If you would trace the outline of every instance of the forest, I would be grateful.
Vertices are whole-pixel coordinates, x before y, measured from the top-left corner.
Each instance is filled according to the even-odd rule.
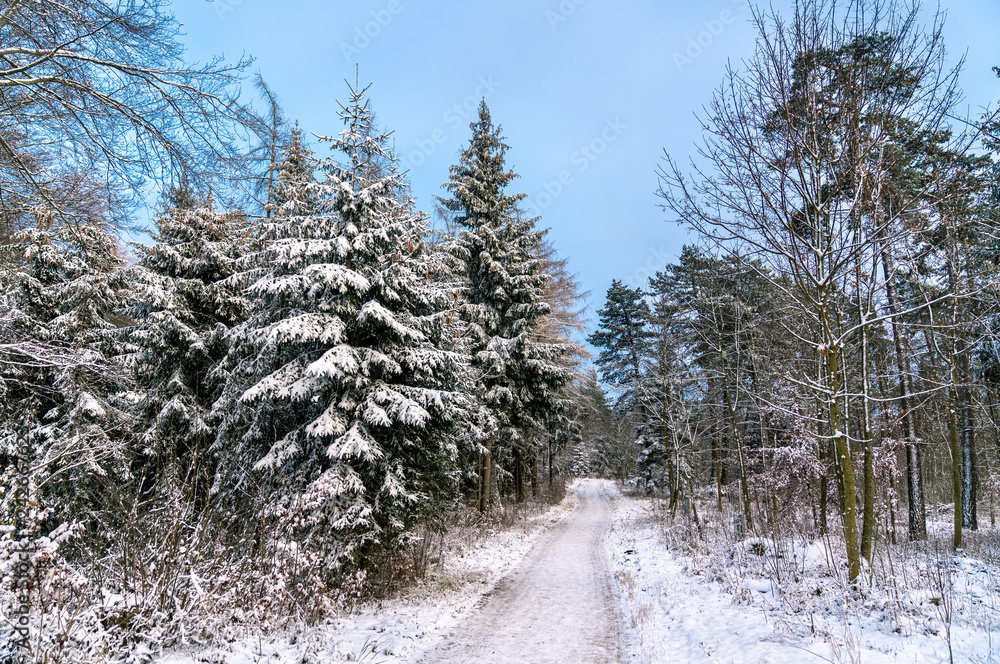
[[[0,4],[0,486],[2,497],[0,660],[41,662],[147,662],[165,647],[210,643],[236,624],[318,625],[367,600],[389,597],[424,577],[436,543],[467,524],[508,527],[541,506],[561,503],[573,478],[614,479],[627,494],[655,499],[659,516],[711,546],[713,529],[738,542],[826,537],[844,593],[861,592],[896,560],[934,549],[1000,563],[996,523],[1000,477],[1000,122],[996,113],[961,114],[960,64],[949,66],[942,35],[944,15],[892,0],[802,1],[789,16],[754,9],[754,54],[728,69],[698,115],[702,137],[691,153],[633,167],[657,174],[664,229],[688,229],[691,242],[641,287],[617,279],[588,313],[588,295],[520,188],[503,128],[483,98],[430,212],[420,209],[362,68],[352,68],[327,127],[299,127],[249,59],[189,64],[168,1],[6,0]]]
[[[756,520],[782,521],[806,505],[819,532],[827,532],[833,505],[843,534],[849,581],[859,577],[862,557],[871,562],[877,542],[927,538],[927,505],[950,502],[953,510],[952,547],[961,549],[965,530],[977,531],[982,506],[994,527],[1000,441],[997,435],[997,282],[998,126],[995,114],[969,119],[958,117],[958,69],[946,67],[939,13],[930,28],[921,28],[917,9],[900,12],[875,4],[858,8],[844,26],[833,23],[834,7],[801,10],[793,22],[771,28],[762,16],[755,54],[740,72],[730,71],[702,117],[704,136],[689,170],[667,154],[659,170],[661,203],[668,216],[694,230],[700,239],[639,289],[613,283],[590,342],[602,351],[596,361],[604,382],[618,389],[617,410],[630,413],[641,449],[636,472],[669,494],[671,506],[711,480],[720,510],[725,497],[736,501],[749,530]]]

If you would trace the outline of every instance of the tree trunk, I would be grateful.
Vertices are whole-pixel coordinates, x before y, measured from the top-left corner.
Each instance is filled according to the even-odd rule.
[[[524,462],[523,455],[519,447],[514,447],[514,468],[515,490],[515,498],[517,503],[523,503],[526,499],[526,488],[524,476]]]
[[[537,499],[539,495],[539,479],[538,454],[536,449],[536,453],[532,455],[530,466],[531,478],[532,496]]]
[[[957,430],[951,433],[960,437],[959,448],[952,446],[953,464],[960,467],[959,474],[961,485],[961,512],[957,501],[955,519],[960,519],[963,527],[976,529],[978,525],[976,517],[976,480],[974,476],[975,444],[971,406],[969,361],[968,357],[969,349],[965,339],[966,315],[964,300],[965,294],[959,270],[959,253],[954,230],[949,222],[949,218],[945,216],[946,267],[953,304],[952,329],[955,339],[952,345],[952,383],[954,387],[953,418],[957,420],[954,425]],[[949,428],[952,423],[949,419]]]
[[[978,531],[978,524],[976,504],[978,496],[978,478],[976,466],[975,434],[970,391],[968,384],[969,379],[968,368],[968,348],[958,354],[959,375],[960,385],[957,391],[959,402],[958,414],[961,420],[962,508],[962,519],[963,527]]]
[[[871,395],[868,326],[867,319],[868,311],[861,293],[862,277],[860,263],[856,264],[857,299],[861,336],[862,362],[861,374],[862,380],[862,412],[861,431],[864,447],[863,471],[864,485],[863,523],[861,541],[861,555],[871,563],[873,553],[875,488],[873,451],[874,441],[871,413]]]
[[[961,445],[955,409],[956,403],[955,389],[953,387],[948,390],[947,421],[949,432],[950,447],[952,458],[952,482],[954,506],[953,531],[953,545],[956,550],[962,546],[962,510],[963,497],[962,484]]]
[[[491,494],[492,456],[493,438],[488,438],[485,442],[484,446],[486,451],[482,458],[482,468],[480,482],[479,509],[481,513],[485,513],[489,510]]]
[[[819,500],[820,506],[819,521],[819,533],[825,535],[828,531],[828,519],[829,485],[827,472],[829,468],[829,459],[830,455],[829,451],[831,444],[827,441],[821,441],[819,444],[819,458],[824,466],[824,475],[821,476],[819,482]],[[822,437],[822,430],[820,434]]]
[[[735,406],[729,389],[727,364],[724,359],[722,364],[723,374],[723,389],[733,438],[736,445],[740,475],[740,486],[742,507],[746,520],[747,531],[753,532],[753,520],[751,514],[751,501],[748,486],[747,467],[742,440],[739,430]]]
[[[675,489],[675,469],[673,449],[669,428],[665,420],[666,416],[666,409],[664,415],[664,421],[661,428],[667,467],[667,477],[669,497],[668,508],[673,513],[677,506],[677,493]],[[664,398],[664,408],[669,407]]]
[[[823,474],[819,480],[819,532],[824,536],[828,531],[828,475],[831,444],[828,439],[824,439],[823,422],[825,418],[824,413],[824,407],[822,401],[817,396],[816,401],[816,432],[818,443],[817,456],[823,467]],[[822,385],[824,368],[823,363],[818,363],[817,378],[817,383]]]
[[[920,453],[911,408],[911,392],[907,378],[909,373],[909,358],[902,335],[900,313],[893,258],[887,241],[882,240],[881,255],[886,287],[887,304],[890,314],[890,323],[893,339],[899,385],[899,416],[905,443],[907,466],[907,486],[909,529],[909,537],[910,541],[926,539],[926,523]]]
[[[842,516],[847,557],[849,581],[854,582],[860,574],[860,562],[858,540],[856,506],[856,488],[853,461],[848,439],[841,429],[842,423],[839,403],[836,397],[839,391],[839,350],[831,343],[827,351],[827,364],[829,385],[832,391],[828,406],[830,428],[833,430],[833,442],[836,455],[835,466],[837,473],[840,509]],[[832,340],[832,335],[828,334],[827,338]]]
[[[873,441],[870,437],[865,441],[863,465],[864,483],[864,492],[863,523],[861,547],[861,555],[871,563],[874,549],[874,514],[875,490]]]
[[[711,456],[712,466],[711,470],[716,487],[717,501],[718,510],[721,513],[723,509],[722,486],[723,486],[721,470],[721,459],[718,430],[712,431],[711,448]]]
[[[554,483],[554,469],[553,465],[554,455],[553,447],[550,441],[547,448],[548,483],[548,487],[551,491]]]

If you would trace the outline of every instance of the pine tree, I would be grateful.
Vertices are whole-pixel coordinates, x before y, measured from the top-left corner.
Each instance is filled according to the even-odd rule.
[[[652,425],[651,414],[645,393],[646,372],[644,366],[652,351],[652,334],[649,328],[650,311],[641,288],[630,289],[618,280],[613,280],[604,307],[598,311],[599,318],[598,327],[588,338],[588,342],[601,350],[596,362],[603,382],[619,391],[614,407],[622,414],[629,413],[635,425],[635,443],[639,451],[640,469],[650,483],[653,479],[653,473],[664,453],[663,445]]]
[[[146,491],[160,478],[168,481],[165,487],[175,491],[185,487],[188,497],[203,503],[207,497],[213,465],[208,453],[217,424],[209,412],[221,388],[221,381],[212,372],[226,354],[228,329],[246,319],[249,303],[227,280],[234,272],[238,261],[252,250],[256,242],[250,223],[239,211],[219,212],[183,188],[171,192],[167,206],[157,220],[153,246],[133,245],[138,261],[132,271],[134,295],[128,313],[139,322],[129,335],[135,350],[128,356],[141,390],[137,400],[145,429],[139,434],[139,468]]]
[[[387,151],[388,136],[377,132],[364,89],[353,88],[340,114],[346,126],[339,136],[325,139],[340,156],[323,161],[321,183],[295,175],[301,148],[294,145],[281,170],[284,203],[268,229],[268,245],[245,276],[256,305],[249,319],[233,331],[233,347],[225,367],[232,374],[217,408],[227,414],[216,448],[221,456],[217,490],[230,500],[262,479],[281,490],[271,507],[284,516],[292,534],[325,555],[331,575],[348,563],[363,565],[374,548],[394,546],[447,485],[456,451],[447,435],[460,405],[461,396],[453,392],[460,358],[446,348],[448,290],[426,279],[429,270],[423,244],[426,218],[415,213],[393,156]]]
[[[291,211],[301,212],[314,209],[316,192],[306,185],[315,182],[313,170],[315,166],[313,153],[304,144],[302,131],[296,122],[290,133],[289,146],[282,154],[282,162],[276,166],[278,171],[273,190],[269,195],[269,212],[276,211],[287,214]]]
[[[590,474],[592,466],[592,451],[587,445],[585,440],[581,438],[574,446],[569,468],[569,474],[580,477],[584,477]]]
[[[45,489],[36,499],[59,506],[58,519],[78,519],[106,495],[101,484],[128,479],[127,442],[131,421],[127,407],[117,395],[129,384],[126,374],[109,358],[117,354],[117,345],[109,333],[128,321],[117,314],[124,285],[120,270],[123,265],[119,244],[98,217],[78,225],[57,223],[53,216],[39,211],[36,226],[16,232],[2,250],[13,268],[2,276],[2,317],[0,321],[3,361],[0,365],[0,435],[7,461],[16,456],[17,420],[27,421],[34,458],[21,460]]]
[[[639,389],[643,380],[643,360],[649,353],[652,336],[648,327],[650,312],[641,288],[631,289],[618,280],[614,280],[608,290],[605,306],[598,311],[599,320],[597,330],[588,337],[588,342],[601,350],[596,362],[603,382],[619,390],[616,406],[619,410],[626,410],[635,412],[639,422],[644,422],[644,407]]]
[[[537,252],[543,234],[535,229],[535,219],[523,217],[517,208],[524,194],[506,194],[506,187],[518,176],[504,164],[507,150],[500,127],[494,127],[485,101],[480,103],[478,120],[470,124],[472,139],[450,171],[450,180],[443,187],[451,197],[438,199],[459,229],[447,248],[455,260],[455,272],[463,287],[460,311],[468,327],[468,352],[473,375],[470,392],[485,407],[472,422],[483,454],[480,475],[480,510],[487,511],[491,498],[494,457],[517,472],[527,457],[536,454],[531,441],[533,434],[544,430],[545,419],[552,409],[559,389],[570,379],[570,372],[556,361],[568,350],[566,345],[532,335],[550,308],[542,299],[547,276],[541,272]]]
[[[614,434],[614,415],[608,403],[603,389],[600,384],[596,371],[591,367],[585,376],[581,386],[578,401],[580,411],[581,437],[581,445],[585,450],[589,463],[588,472],[601,474],[610,469],[617,470],[602,448]]]

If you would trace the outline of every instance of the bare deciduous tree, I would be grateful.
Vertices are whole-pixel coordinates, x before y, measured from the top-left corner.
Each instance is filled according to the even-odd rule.
[[[238,101],[235,85],[249,61],[244,59],[230,65],[217,60],[196,68],[183,63],[178,24],[168,12],[166,0],[138,0],[133,2],[30,0],[9,0],[0,4],[0,189],[5,213],[20,212],[41,204],[63,215],[69,206],[58,194],[65,169],[90,171],[139,203],[146,178],[165,179],[185,173],[193,182],[209,181],[228,170],[239,170],[243,164],[239,128],[254,123],[253,113]]]
[[[824,435],[831,441],[848,562],[848,577],[853,580],[860,572],[855,470],[851,443],[868,439],[871,432],[851,433],[850,392],[844,345],[860,331],[883,320],[870,315],[853,324],[844,314],[841,295],[859,288],[864,302],[878,286],[873,268],[891,252],[905,231],[900,222],[920,204],[920,193],[888,201],[893,176],[892,145],[900,141],[901,126],[939,131],[956,100],[955,70],[944,67],[939,14],[928,31],[920,27],[918,9],[889,0],[817,0],[798,3],[790,23],[777,14],[754,13],[758,34],[756,54],[738,70],[732,68],[707,109],[703,125],[706,137],[689,179],[668,155],[661,173],[664,207],[727,252],[749,254],[787,281],[787,293],[808,328],[786,330],[814,349],[817,372],[804,372],[796,379],[814,392],[821,405]],[[919,480],[919,460],[911,457],[911,534],[922,537],[923,511]],[[903,422],[913,406],[905,400],[911,391],[905,366],[900,374]],[[914,433],[904,426],[904,437],[912,451],[918,448]],[[907,312],[890,307],[888,321],[895,323]],[[897,345],[897,360],[905,365],[907,358]],[[895,275],[887,268],[885,284],[891,285]]]

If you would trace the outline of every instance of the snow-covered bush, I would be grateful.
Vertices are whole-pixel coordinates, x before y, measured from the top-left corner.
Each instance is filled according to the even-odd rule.
[[[73,661],[65,656],[77,642],[86,641],[97,626],[94,611],[87,601],[88,580],[85,574],[68,562],[65,557],[70,544],[81,537],[84,528],[81,522],[65,522],[52,526],[55,509],[38,504],[37,482],[28,469],[10,464],[0,478],[0,511],[3,515],[3,524],[0,528],[0,657],[8,657],[3,661],[54,662]]]
[[[38,483],[40,499],[47,501],[64,521],[80,518],[89,510],[91,515],[98,515],[103,483],[124,481],[129,477],[128,446],[133,421],[129,405],[119,394],[130,385],[129,376],[111,358],[120,350],[111,333],[127,321],[117,312],[122,300],[121,252],[116,240],[102,224],[60,225],[49,214],[39,211],[36,226],[14,233],[0,250],[10,262],[10,269],[0,270],[0,456],[5,462],[18,456],[16,442],[24,425],[31,442],[31,458],[27,460],[42,478]]]

